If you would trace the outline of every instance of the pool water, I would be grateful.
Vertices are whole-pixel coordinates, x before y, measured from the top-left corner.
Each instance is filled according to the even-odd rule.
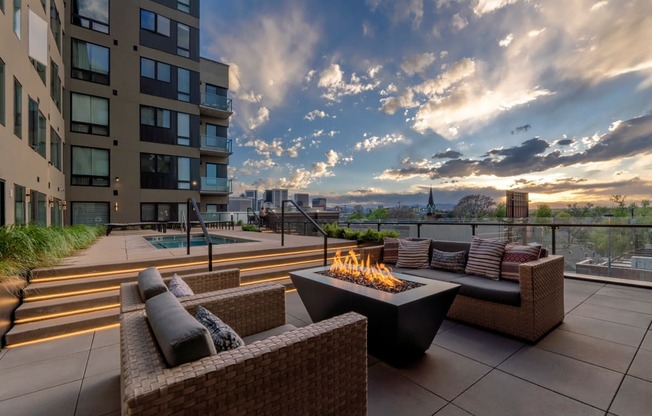
[[[187,235],[175,235],[173,236],[156,236],[144,237],[148,242],[158,249],[184,248],[187,247]],[[229,237],[219,235],[209,234],[210,239],[214,245],[221,244],[231,244],[248,242],[252,242],[255,240],[248,240],[239,238]],[[190,247],[203,246],[208,245],[203,235],[204,234],[194,234],[190,236]]]

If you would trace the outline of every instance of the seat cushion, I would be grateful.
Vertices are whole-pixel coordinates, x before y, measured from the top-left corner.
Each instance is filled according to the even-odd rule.
[[[169,282],[168,287],[169,291],[177,297],[193,296],[194,292],[182,278],[175,273],[171,280]]]
[[[473,237],[465,270],[466,273],[485,277],[495,280],[498,280],[500,276],[500,266],[506,243],[506,241],[490,239],[482,239],[477,237]]]
[[[161,293],[169,291],[164,282],[160,273],[157,268],[153,266],[139,272],[137,278],[139,291],[143,302]]]
[[[276,327],[269,330],[254,334],[248,336],[243,338],[244,343],[247,345],[260,340],[266,339],[272,336],[277,335],[296,329],[295,325],[288,324]]]
[[[409,275],[419,277],[436,280],[449,282],[460,277],[464,275],[462,275],[448,271],[438,270],[426,268],[424,269],[416,269],[396,268],[392,268],[392,273],[400,273]]]
[[[397,267],[408,268],[428,268],[428,258],[430,246],[430,240],[422,240],[418,241],[408,240],[399,240],[398,260],[396,264]]]
[[[430,268],[453,272],[456,273],[464,273],[466,262],[466,251],[461,251],[449,252],[433,249],[432,252],[430,264]]]
[[[187,312],[172,293],[164,292],[146,301],[145,308],[148,321],[161,351],[168,366],[174,367],[184,363],[195,361],[217,353],[207,329]]]
[[[195,318],[208,329],[211,338],[217,352],[227,351],[244,345],[244,342],[240,336],[228,325],[204,307],[200,306],[196,310]]]
[[[536,260],[539,258],[542,246],[510,244],[505,245],[505,250],[501,264],[501,271],[500,278],[506,280],[510,280],[518,282],[520,280],[519,267],[521,264]]]
[[[491,280],[478,276],[465,276],[450,281],[461,285],[458,295],[462,295],[492,302],[516,306],[520,306],[520,288],[517,282],[502,280]]]

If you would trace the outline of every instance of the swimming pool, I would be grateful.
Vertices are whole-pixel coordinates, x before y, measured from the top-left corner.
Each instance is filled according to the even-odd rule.
[[[148,242],[158,249],[184,248],[187,247],[187,239],[186,235],[175,235],[173,236],[156,236],[144,237]],[[231,244],[249,242],[254,242],[254,240],[250,240],[244,239],[211,234],[209,236],[214,245],[221,244]],[[190,236],[190,247],[202,246],[206,246],[207,244],[203,234],[194,234]]]

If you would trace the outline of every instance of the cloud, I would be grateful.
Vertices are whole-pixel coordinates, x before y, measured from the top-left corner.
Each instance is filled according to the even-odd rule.
[[[352,73],[348,82],[345,79],[343,72],[338,64],[331,64],[320,73],[319,80],[317,86],[324,89],[323,97],[332,101],[339,101],[343,96],[359,94],[363,92],[373,90],[381,83],[377,80],[368,82],[364,82],[370,79],[366,76],[362,76],[358,77],[355,73]]]
[[[327,118],[328,114],[322,110],[318,110],[316,109],[304,115],[304,119],[311,121],[313,121],[318,118]]]
[[[374,30],[370,22],[366,21],[365,20],[362,24],[362,32],[364,37],[369,38],[373,38],[374,36]]]
[[[451,21],[451,26],[453,27],[454,31],[459,31],[466,27],[468,25],[468,21],[462,16],[458,13],[456,13],[453,17]]]
[[[514,38],[514,35],[511,33],[504,38],[499,41],[499,46],[504,47],[508,47],[512,42]]]
[[[460,152],[451,150],[452,149],[448,149],[444,152],[440,152],[436,153],[431,157],[434,159],[458,159],[462,157],[464,155]]]
[[[405,59],[404,60],[401,65],[402,70],[408,75],[411,76],[418,73],[422,73],[431,65],[435,62],[436,58],[434,54],[430,52],[426,52],[421,54],[415,55]]]
[[[398,143],[404,141],[405,139],[402,135],[398,134],[388,134],[382,137],[374,136],[367,138],[362,141],[355,144],[354,149],[358,151],[364,150],[368,152],[374,149],[379,148],[386,147],[392,144]]]
[[[255,117],[248,119],[248,127],[250,130],[254,130],[269,120],[269,109],[266,107],[260,107]]]
[[[411,21],[414,29],[419,27],[424,15],[424,0],[405,0],[401,1],[389,0],[367,0],[366,2],[369,8],[373,11],[381,8],[395,24],[404,21]]]
[[[391,97],[385,98],[380,100],[382,105],[381,106],[382,111],[386,114],[391,115],[401,108],[412,108],[418,106],[418,102],[414,101],[414,93],[412,89],[407,89],[404,94],[398,97]]]
[[[516,3],[519,0],[478,0],[476,5],[473,9],[476,15],[481,16],[485,14],[489,13],[507,6],[508,5]]]

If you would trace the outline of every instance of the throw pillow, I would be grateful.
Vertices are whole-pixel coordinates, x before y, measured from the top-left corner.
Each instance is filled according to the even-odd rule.
[[[137,277],[138,287],[143,302],[157,295],[169,291],[163,280],[157,268],[152,266],[139,272]]]
[[[400,239],[398,243],[399,244],[398,255],[398,260],[396,264],[397,267],[410,268],[428,268],[428,257],[430,245],[430,240],[418,240],[420,241],[404,240]]]
[[[187,296],[191,296],[195,294],[192,290],[182,278],[175,273],[168,285],[169,291],[174,294],[177,298]]]
[[[510,243],[506,245],[501,265],[501,271],[500,278],[506,280],[519,281],[519,265],[525,263],[536,260],[540,257],[541,246],[533,245],[519,245]]]
[[[383,257],[382,262],[385,263],[395,264],[398,260],[399,239],[390,237],[384,237],[383,242],[384,247],[383,248]]]
[[[489,278],[494,280],[498,280],[500,276],[500,267],[502,258],[507,242],[498,240],[486,239],[482,239],[477,237],[473,237],[465,270],[466,274],[472,274]]]
[[[465,269],[466,255],[466,251],[448,252],[433,249],[430,267],[433,269],[445,270],[457,273],[464,273]]]
[[[206,327],[213,341],[216,350],[219,352],[230,350],[244,345],[244,341],[242,339],[233,329],[204,307],[198,306],[195,316],[198,321]]]

